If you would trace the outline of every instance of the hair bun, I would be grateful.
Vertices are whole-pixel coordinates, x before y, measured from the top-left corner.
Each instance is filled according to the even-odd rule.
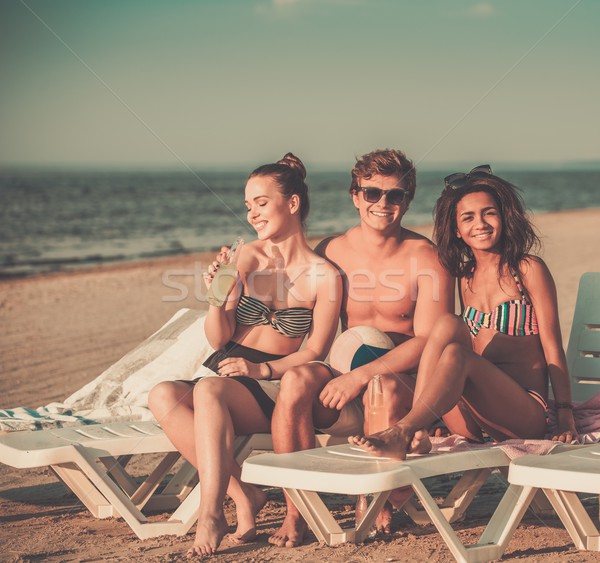
[[[306,170],[304,165],[301,160],[292,153],[288,152],[284,157],[276,163],[287,166],[296,172],[304,179],[306,178]]]

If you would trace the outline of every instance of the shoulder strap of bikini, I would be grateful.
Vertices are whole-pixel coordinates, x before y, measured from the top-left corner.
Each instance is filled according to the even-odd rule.
[[[518,271],[514,270],[513,269],[512,274],[514,278],[518,289],[521,296],[522,300],[527,301],[528,301],[528,297],[526,292],[525,291],[520,277]]]
[[[456,282],[457,284],[457,288],[460,306],[461,315],[464,310],[464,302],[462,293],[461,282],[462,278],[458,277]]]
[[[337,236],[329,236],[320,241],[314,248],[314,252],[320,256],[325,257],[326,257],[325,254],[328,246],[331,242]]]

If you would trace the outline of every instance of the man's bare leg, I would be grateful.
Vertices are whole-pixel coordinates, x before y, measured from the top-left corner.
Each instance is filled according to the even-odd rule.
[[[348,438],[349,443],[357,446],[375,456],[382,457],[388,457],[401,460],[405,459],[408,453],[428,453],[431,449],[431,443],[427,431],[423,429],[415,430],[398,422],[397,424],[381,432],[368,436],[352,436]]]
[[[315,444],[314,424],[316,415],[320,426],[327,427],[333,424],[338,416],[338,412],[331,409],[325,409],[318,401],[320,392],[333,376],[326,367],[320,364],[314,363],[289,369],[281,378],[281,385],[272,420],[272,436],[274,451],[278,453],[286,453],[313,448]],[[292,501],[285,495],[287,511],[283,524],[268,540],[271,544],[281,547],[297,547],[303,542],[307,532],[307,525]]]

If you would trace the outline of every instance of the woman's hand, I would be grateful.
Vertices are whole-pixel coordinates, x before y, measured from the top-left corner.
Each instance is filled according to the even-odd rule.
[[[572,410],[568,409],[559,409],[557,415],[557,432],[552,436],[552,441],[558,441],[567,444],[580,441],[580,437],[576,429],[573,416]]]
[[[235,357],[223,359],[218,365],[217,372],[220,376],[247,376],[256,379],[264,379],[261,373],[261,364],[257,364],[249,361],[243,358]]]
[[[220,251],[216,256],[214,261],[209,265],[207,271],[203,274],[203,278],[206,285],[207,289],[211,286],[212,282],[217,271],[225,259],[230,249],[231,248],[227,246],[223,246]]]

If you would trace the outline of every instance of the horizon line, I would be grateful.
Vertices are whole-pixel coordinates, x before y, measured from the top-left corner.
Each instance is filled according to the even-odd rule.
[[[120,171],[185,171],[180,164],[173,162],[158,163],[154,162],[46,162],[40,161],[0,162],[0,170],[16,169],[59,170]],[[525,168],[548,167],[555,170],[563,168],[586,167],[600,168],[600,158],[596,159],[578,159],[559,161],[549,161],[533,160],[529,161],[507,160],[495,161],[493,166],[508,169],[515,167],[521,169]],[[188,163],[189,168],[210,171],[246,171],[257,166],[256,162],[238,162],[204,163],[198,162],[196,163]],[[450,166],[454,167],[471,166],[474,161],[462,160],[455,160],[451,161],[438,161],[427,163],[421,163],[416,170],[435,170],[444,169]],[[348,162],[321,162],[310,164],[310,170],[323,171],[348,171]]]

